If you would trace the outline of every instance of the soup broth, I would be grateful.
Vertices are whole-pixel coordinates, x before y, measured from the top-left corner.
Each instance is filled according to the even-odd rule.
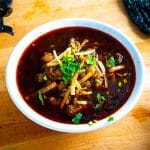
[[[85,27],[68,27],[64,28],[58,29],[49,32],[41,36],[31,43],[26,49],[20,59],[18,65],[16,78],[19,90],[26,103],[34,110],[41,115],[49,119],[60,122],[80,124],[102,119],[112,114],[120,108],[128,99],[134,87],[135,81],[136,80],[135,69],[132,58],[125,47],[121,43],[111,36],[98,30]]]

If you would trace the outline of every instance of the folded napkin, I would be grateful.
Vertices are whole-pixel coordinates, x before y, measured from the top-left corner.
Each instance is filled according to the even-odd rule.
[[[125,6],[127,10],[130,17],[135,24],[137,24],[137,25],[141,30],[142,32],[146,33],[150,33],[150,0],[123,0]]]

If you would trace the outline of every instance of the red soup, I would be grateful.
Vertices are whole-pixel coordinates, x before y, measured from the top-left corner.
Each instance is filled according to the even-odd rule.
[[[34,110],[41,115],[52,120],[65,123],[79,124],[102,119],[110,115],[119,109],[128,99],[133,89],[135,82],[135,67],[132,59],[126,48],[118,41],[109,35],[94,29],[83,27],[66,27],[68,28],[63,28],[52,31],[41,36],[29,45],[24,52],[19,61],[17,69],[17,77],[16,77],[19,90],[26,103]]]

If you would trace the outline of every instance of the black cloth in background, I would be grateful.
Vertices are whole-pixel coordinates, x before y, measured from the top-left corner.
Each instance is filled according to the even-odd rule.
[[[140,28],[142,32],[146,33],[150,33],[150,0],[123,0],[125,6],[127,10],[130,17],[135,24]]]

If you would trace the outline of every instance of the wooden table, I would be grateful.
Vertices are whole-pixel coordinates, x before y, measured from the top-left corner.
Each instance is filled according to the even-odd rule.
[[[137,27],[133,24],[129,18],[121,0],[49,0],[14,0],[13,6],[14,10],[12,14],[7,18],[5,18],[5,23],[13,26],[15,33],[13,37],[5,33],[0,33],[0,149],[3,150],[58,150],[103,150],[107,149],[111,150],[146,150],[150,149],[150,77],[150,36],[141,33]],[[145,67],[145,81],[144,90],[137,104],[131,112],[127,114],[124,118],[110,126],[93,132],[77,134],[71,134],[58,132],[46,129],[36,124],[29,120],[15,107],[10,98],[7,91],[5,81],[5,69],[8,58],[13,48],[18,41],[28,32],[39,25],[55,19],[65,18],[68,17],[85,17],[95,19],[111,25],[121,31],[133,41],[138,48],[144,59]]]

